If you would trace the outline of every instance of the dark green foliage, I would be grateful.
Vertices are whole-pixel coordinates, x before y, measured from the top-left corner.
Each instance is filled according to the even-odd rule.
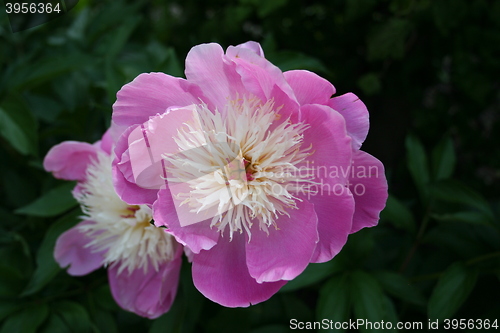
[[[425,331],[428,320],[451,318],[500,320],[500,195],[500,134],[500,61],[500,1],[474,0],[358,0],[338,1],[261,0],[107,1],[81,0],[69,13],[42,26],[12,34],[5,14],[0,14],[0,258],[0,332],[151,332],[289,332],[291,318],[304,322],[327,319],[336,322],[360,319],[379,321],[423,322]],[[370,110],[371,131],[362,149],[383,160],[388,175],[390,196],[378,226],[351,235],[343,251],[329,263],[310,265],[305,272],[268,301],[246,309],[225,309],[204,298],[192,285],[189,263],[184,263],[178,296],[171,311],[153,322],[122,311],[112,300],[104,269],[79,278],[69,276],[53,261],[52,252],[56,237],[79,221],[80,212],[70,194],[71,185],[56,180],[42,169],[42,160],[50,147],[65,140],[96,142],[107,128],[117,90],[140,73],[158,71],[182,77],[184,56],[194,44],[215,41],[226,47],[254,39],[263,45],[267,58],[283,69],[309,69],[327,78],[337,87],[338,93],[355,92]]]

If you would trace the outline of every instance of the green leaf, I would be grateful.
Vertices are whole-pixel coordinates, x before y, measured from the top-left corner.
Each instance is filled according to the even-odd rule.
[[[42,303],[42,304],[33,305],[25,308],[9,317],[4,323],[0,332],[1,333],[12,333],[16,332],[23,333],[35,333],[37,329],[44,321],[48,315],[48,309],[47,305]]]
[[[356,318],[363,319],[370,322],[380,322],[381,320],[393,322],[393,328],[397,324],[393,321],[396,316],[391,302],[384,293],[377,280],[370,275],[362,271],[357,271],[352,274],[351,281],[351,294],[354,313]],[[377,332],[377,330],[366,325],[362,325],[360,328],[360,332]]]
[[[432,153],[432,159],[433,175],[435,180],[448,179],[453,173],[456,159],[452,140],[448,137],[446,137],[436,146]]]
[[[0,241],[0,258],[3,258],[0,262],[0,297],[4,297],[9,298],[18,296],[19,294],[24,288],[27,282],[27,278],[31,275],[32,268],[31,264],[32,260],[26,240],[19,234],[12,232],[7,232],[3,231]]]
[[[257,9],[258,16],[261,18],[265,17],[274,11],[278,9],[286,4],[288,0],[276,0],[272,1],[262,0],[240,0],[239,2],[243,4],[247,4],[254,5]]]
[[[79,220],[78,216],[82,213],[78,210],[71,212],[58,220],[48,229],[41,245],[38,250],[36,259],[37,267],[33,276],[25,290],[23,291],[22,296],[30,295],[38,291],[48,283],[61,269],[54,259],[53,254],[54,247],[57,239],[61,234],[75,225]]]
[[[285,292],[297,290],[314,284],[341,270],[342,266],[339,260],[332,260],[325,263],[313,263],[309,264],[305,270],[299,276],[292,280],[282,287],[280,291]]]
[[[74,302],[66,301],[62,301],[57,303],[53,306],[53,310],[58,314],[68,327],[70,327],[72,332],[77,333],[87,333],[91,331],[90,319],[88,314],[84,307]]]
[[[289,51],[283,51],[273,54],[269,56],[270,60],[272,57],[272,62],[277,66],[283,71],[293,70],[300,69],[306,69],[315,72],[329,73],[329,71],[324,65],[321,61],[316,58],[309,56],[299,52]]]
[[[115,311],[120,308],[118,306],[114,300],[111,293],[110,288],[108,284],[104,284],[91,292],[92,297],[96,302],[97,305],[102,308],[107,310],[114,311]]]
[[[379,78],[377,74],[372,72],[364,75],[358,79],[357,84],[359,88],[363,90],[363,92],[367,95],[374,95],[380,92],[381,88],[381,83]]]
[[[420,193],[422,200],[426,201],[428,194],[427,186],[430,180],[428,163],[426,153],[423,146],[417,138],[411,135],[406,138],[407,162],[408,168],[415,184]]]
[[[25,70],[25,75],[23,76],[19,75],[12,79],[11,84],[14,89],[24,89],[36,86],[48,81],[50,81],[56,77],[68,72],[83,68],[88,65],[95,64],[96,61],[94,57],[76,52],[74,53],[66,54],[50,57],[45,57]]]
[[[332,320],[334,322],[343,322],[348,321],[350,313],[351,296],[350,289],[350,277],[348,273],[340,276],[336,276],[332,278],[320,289],[317,310],[316,320],[320,321],[324,319]],[[330,330],[330,332],[344,332],[344,330],[337,330]]]
[[[461,222],[473,224],[486,225],[492,225],[491,220],[484,213],[473,211],[461,211],[461,212],[442,214],[431,214],[431,217],[437,220],[445,222]]]
[[[153,333],[176,332],[181,332],[182,325],[185,318],[185,302],[183,298],[176,297],[176,299],[173,304],[170,310],[166,313],[153,321],[150,329],[147,333]]]
[[[301,299],[294,293],[283,293],[285,294],[280,294],[280,298],[284,308],[284,312],[288,318],[295,318],[300,321],[313,321],[314,319],[313,309]]]
[[[451,318],[465,301],[475,285],[477,277],[477,272],[469,270],[461,263],[455,263],[447,269],[439,280],[430,297],[428,307],[428,315],[430,319],[444,319]]]
[[[385,23],[375,28],[369,36],[367,42],[368,60],[372,61],[377,60],[383,60],[387,58],[399,59],[404,57],[406,40],[411,30],[411,24],[408,20],[400,18],[392,18],[392,19],[385,21]]]
[[[101,309],[99,309],[92,315],[92,319],[100,333],[118,333],[118,328],[115,320],[116,320],[114,316],[109,312],[105,310]]]
[[[28,205],[18,209],[15,211],[16,213],[34,216],[47,217],[56,216],[76,206],[77,204],[71,193],[72,189],[76,186],[74,182],[67,182],[49,191]]]
[[[53,313],[51,313],[46,322],[43,326],[41,330],[38,332],[43,333],[66,333],[71,331],[72,332],[71,328],[67,326],[65,322],[57,315]]]
[[[17,98],[12,95],[8,99],[3,101],[0,106],[0,135],[4,137],[11,145],[11,146],[24,156],[29,154],[36,155],[37,151],[37,122],[21,98]]]
[[[412,233],[416,232],[416,224],[413,215],[407,207],[403,204],[394,196],[390,194],[387,201],[385,209],[381,213],[381,220],[388,219],[396,228],[408,231]]]
[[[114,65],[116,61],[115,60],[129,38],[131,34],[137,26],[141,19],[138,15],[128,20],[126,25],[123,25],[116,31],[111,39],[106,52],[106,61],[105,63],[108,97],[111,102],[115,101],[117,92],[124,83],[117,71]]]
[[[380,271],[373,274],[377,279],[384,290],[391,295],[404,301],[418,306],[424,307],[426,304],[426,300],[417,288],[410,283],[405,277],[399,274],[393,272],[385,271]]]
[[[267,325],[250,331],[250,333],[288,333],[290,332],[290,328],[289,326],[281,325]]]
[[[164,56],[166,57],[158,64],[158,71],[166,73],[173,76],[180,77],[184,77],[184,71],[178,59],[174,48],[166,48]]]
[[[485,215],[489,220],[494,220],[494,215],[488,202],[476,191],[456,180],[444,180],[433,185],[431,190],[434,198],[446,202],[455,203],[474,208]]]
[[[10,315],[23,307],[23,305],[16,301],[14,301],[0,300],[0,322],[4,319],[8,317]]]

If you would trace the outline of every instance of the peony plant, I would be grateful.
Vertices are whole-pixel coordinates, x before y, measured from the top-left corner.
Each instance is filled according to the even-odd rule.
[[[113,108],[111,135],[117,140],[113,164],[113,182],[119,197],[129,205],[151,208],[155,226],[162,226],[192,253],[192,276],[195,285],[202,294],[213,301],[228,307],[243,307],[267,300],[287,282],[298,276],[309,264],[329,261],[342,249],[349,235],[363,228],[376,225],[387,198],[387,183],[382,162],[360,149],[369,129],[369,115],[366,107],[352,92],[334,97],[335,89],[331,83],[314,73],[304,70],[282,71],[266,59],[260,45],[254,41],[224,49],[216,43],[194,46],[186,57],[186,79],[159,73],[142,74],[121,88]]]
[[[57,178],[78,181],[72,194],[80,204],[84,214],[82,222],[60,235],[56,242],[54,256],[59,265],[67,270],[70,275],[79,276],[85,275],[103,266],[107,268],[108,278],[112,295],[118,304],[124,309],[151,319],[156,318],[169,310],[177,292],[183,247],[169,234],[151,224],[152,214],[151,208],[146,205],[130,205],[122,201],[115,192],[112,181],[112,148],[113,142],[108,131],[99,142],[92,144],[83,142],[67,141],[52,147],[44,159],[44,168]]]

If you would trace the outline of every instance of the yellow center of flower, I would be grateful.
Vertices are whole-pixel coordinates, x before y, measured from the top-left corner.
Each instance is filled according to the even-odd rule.
[[[314,182],[311,171],[300,164],[311,154],[311,147],[302,147],[303,133],[309,126],[302,123],[293,124],[288,120],[281,119],[272,101],[262,104],[258,98],[230,100],[222,111],[217,110],[213,112],[204,104],[197,105],[193,110],[192,121],[186,122],[174,138],[180,152],[162,155],[167,164],[169,186],[178,183],[187,184],[188,191],[175,194],[175,199],[182,201],[180,205],[188,205],[192,212],[200,214],[213,211],[211,226],[222,232],[228,227],[231,239],[234,232],[242,233],[244,229],[250,237],[253,224],[257,222],[260,230],[267,232],[270,226],[278,228],[277,221],[280,215],[289,215],[289,209],[297,209],[296,202],[299,193],[307,193]]]
[[[152,218],[151,209],[145,205],[128,205],[119,198],[113,187],[111,169],[112,157],[104,153],[99,153],[97,159],[90,164],[87,170],[87,178],[77,198],[85,214],[84,219],[94,222],[80,227],[80,231],[86,234],[91,240],[86,246],[97,252],[104,251],[105,266],[114,263],[119,264],[119,273],[126,269],[130,273],[136,269],[143,269],[145,273],[151,266],[157,271],[160,264],[173,259],[176,243],[171,235],[167,234],[163,229],[153,226],[150,222]]]

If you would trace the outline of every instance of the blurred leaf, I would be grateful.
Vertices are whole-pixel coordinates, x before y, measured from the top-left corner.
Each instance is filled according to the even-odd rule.
[[[92,315],[92,319],[100,333],[118,333],[118,328],[117,326],[115,317],[109,312],[101,309],[99,309]]]
[[[412,176],[414,182],[416,186],[420,193],[422,200],[425,200],[427,198],[428,192],[427,186],[430,180],[428,163],[426,154],[424,148],[418,139],[411,135],[406,138],[407,162],[408,168]]]
[[[377,60],[382,60],[389,58],[397,59],[402,58],[405,52],[405,46],[406,40],[411,30],[411,24],[408,20],[400,18],[392,18],[374,29],[372,33],[368,36],[367,45],[368,52],[367,54],[368,60],[372,61]]]
[[[269,58],[271,58],[273,63],[283,71],[293,70],[300,69],[304,69],[316,72],[329,73],[329,71],[324,65],[321,61],[313,57],[305,55],[301,53],[292,51],[283,51],[270,55]]]
[[[288,0],[276,0],[272,1],[262,0],[239,0],[240,3],[253,5],[257,8],[257,12],[259,16],[259,17],[263,18],[265,17],[274,11],[283,6],[287,3]]]
[[[443,0],[439,1],[432,1],[432,12],[436,26],[437,26],[443,35],[447,35],[450,29],[460,25],[461,20],[467,15],[467,6],[465,0]]]
[[[432,153],[433,171],[433,175],[435,180],[447,179],[452,175],[455,165],[455,154],[452,140],[448,136],[436,146]]]
[[[386,290],[389,294],[406,302],[419,306],[423,307],[426,305],[426,301],[418,289],[413,285],[403,276],[399,274],[393,272],[387,271],[380,271],[373,274],[377,279],[384,290]]]
[[[159,66],[158,71],[160,71],[176,77],[183,77],[184,75],[184,71],[178,59],[174,48],[168,48],[165,53],[165,58],[163,61],[159,62]]]
[[[53,310],[59,315],[69,328],[71,328],[71,332],[78,333],[86,333],[91,331],[90,319],[87,312],[84,307],[74,302],[66,301],[60,301],[53,306]]]
[[[484,214],[480,212],[470,211],[464,211],[460,212],[443,214],[431,214],[431,217],[437,220],[445,222],[462,222],[474,224],[487,225],[492,225],[491,220]]]
[[[78,14],[71,25],[67,30],[67,34],[69,38],[80,41],[83,41],[85,37],[85,30],[88,25],[89,21],[89,12],[90,12],[88,7],[83,7],[82,5],[82,9]]]
[[[473,230],[472,225],[463,224],[441,223],[429,231],[422,239],[423,243],[429,243],[433,244],[439,248],[449,250],[457,254],[459,258],[468,259],[472,257],[481,255],[491,250],[485,240],[478,238],[476,234],[472,232]],[[496,236],[498,239],[498,233],[490,233]]]
[[[25,240],[22,236],[14,232],[7,232],[3,231],[0,241],[0,258],[3,258],[0,262],[0,297],[15,297],[21,292],[27,283],[27,279],[31,273],[31,261],[30,252]]]
[[[53,254],[54,249],[57,238],[64,232],[74,226],[79,220],[80,210],[76,210],[69,213],[55,222],[47,231],[42,243],[38,249],[36,261],[37,263],[37,267],[31,280],[22,294],[24,296],[30,295],[38,291],[48,283],[61,269],[55,261]]]
[[[293,293],[286,293],[280,295],[284,307],[285,313],[287,318],[294,318],[300,321],[313,321],[314,319],[313,308],[312,310],[309,306]]]
[[[111,38],[111,43],[109,43],[106,53],[106,57],[108,60],[112,60],[116,58],[121,50],[122,50],[125,44],[129,38],[131,34],[137,26],[141,19],[142,18],[137,16],[129,20],[126,25],[121,25],[120,28],[114,31],[113,38]]]
[[[35,179],[26,173],[32,171],[28,168],[15,168],[11,167],[2,171],[2,176],[5,193],[5,202],[14,207],[20,207],[26,205],[37,198],[39,194],[37,186],[32,186]],[[14,218],[10,218],[10,221],[14,221]],[[15,218],[20,218],[18,214]]]
[[[72,196],[71,192],[75,186],[75,182],[67,182],[49,191],[30,204],[16,210],[15,213],[35,216],[48,217],[56,216],[76,206],[77,202]]]
[[[414,233],[416,229],[415,221],[413,215],[408,208],[397,199],[394,195],[390,194],[387,201],[385,209],[381,213],[381,219],[386,219],[392,222],[392,223],[396,228],[408,231]]]
[[[304,271],[299,276],[292,280],[282,287],[280,291],[287,292],[292,291],[306,287],[316,283],[339,271],[343,269],[343,268],[339,260],[334,259],[325,263],[310,263]]]
[[[48,319],[39,332],[42,333],[62,333],[73,332],[60,317],[54,313],[51,313],[48,318]]]
[[[21,280],[17,272],[9,267],[2,265],[0,268],[0,297],[14,297],[22,291],[25,281]]]
[[[81,69],[96,62],[96,59],[88,55],[74,52],[74,53],[64,54],[51,57],[45,57],[30,66],[30,68],[26,69],[24,77],[22,76],[16,76],[11,82],[13,89],[23,89],[30,88],[51,80],[60,75],[77,69]]]
[[[455,263],[447,269],[439,280],[430,297],[428,307],[428,315],[430,319],[441,319],[451,318],[464,302],[467,298],[475,285],[477,277],[477,272],[468,270],[462,263]]]
[[[368,73],[359,78],[357,82],[358,87],[363,90],[363,92],[367,95],[374,95],[379,93],[381,89],[381,83],[379,78],[377,74],[372,72],[373,73]]]
[[[267,325],[253,330],[249,332],[252,333],[288,333],[290,332],[290,328],[289,326],[279,325]]]
[[[34,116],[46,122],[51,123],[55,121],[62,110],[62,106],[58,102],[51,98],[46,96],[36,95],[30,95],[26,94],[25,98]]]
[[[23,307],[23,305],[13,300],[10,301],[6,300],[0,300],[0,322],[4,319],[10,315]]]
[[[334,322],[345,322],[349,320],[351,299],[350,284],[351,277],[348,273],[343,275],[332,277],[320,290],[317,307],[316,320],[320,321],[324,319],[332,320]],[[344,330],[337,330],[330,330],[330,332],[344,332]]]
[[[36,155],[37,151],[37,124],[35,119],[27,107],[22,99],[18,99],[12,95],[6,100],[2,101],[0,108],[0,134],[20,153],[24,155],[33,154],[31,155]]]
[[[456,180],[444,180],[433,185],[431,189],[434,198],[445,202],[456,203],[475,208],[485,215],[489,220],[494,220],[494,215],[489,204],[479,193],[467,186]]]
[[[92,296],[92,297],[96,302],[98,306],[104,309],[111,311],[115,311],[119,308],[112,296],[109,285],[108,284],[104,284],[104,285],[98,288],[97,288],[91,292]]]
[[[370,275],[362,271],[355,271],[351,277],[351,294],[354,312],[356,318],[363,319],[370,322],[393,321],[395,316],[394,310],[391,302],[387,298],[376,279]],[[373,329],[369,329],[364,325],[359,331],[366,332],[376,332],[377,330]],[[393,322],[393,327],[395,327],[396,322]]]
[[[137,26],[141,19],[141,17],[136,16],[129,20],[126,25],[122,25],[114,34],[108,46],[106,53],[106,66],[105,64],[108,94],[109,101],[114,102],[116,98],[116,93],[124,83],[122,78],[119,76],[118,72],[114,66],[115,60],[121,50],[122,50],[130,35]]]
[[[42,303],[42,304],[33,305],[25,308],[9,317],[4,323],[0,332],[1,333],[13,333],[17,332],[21,333],[35,333],[38,327],[41,325],[48,315],[48,308],[46,304]]]

